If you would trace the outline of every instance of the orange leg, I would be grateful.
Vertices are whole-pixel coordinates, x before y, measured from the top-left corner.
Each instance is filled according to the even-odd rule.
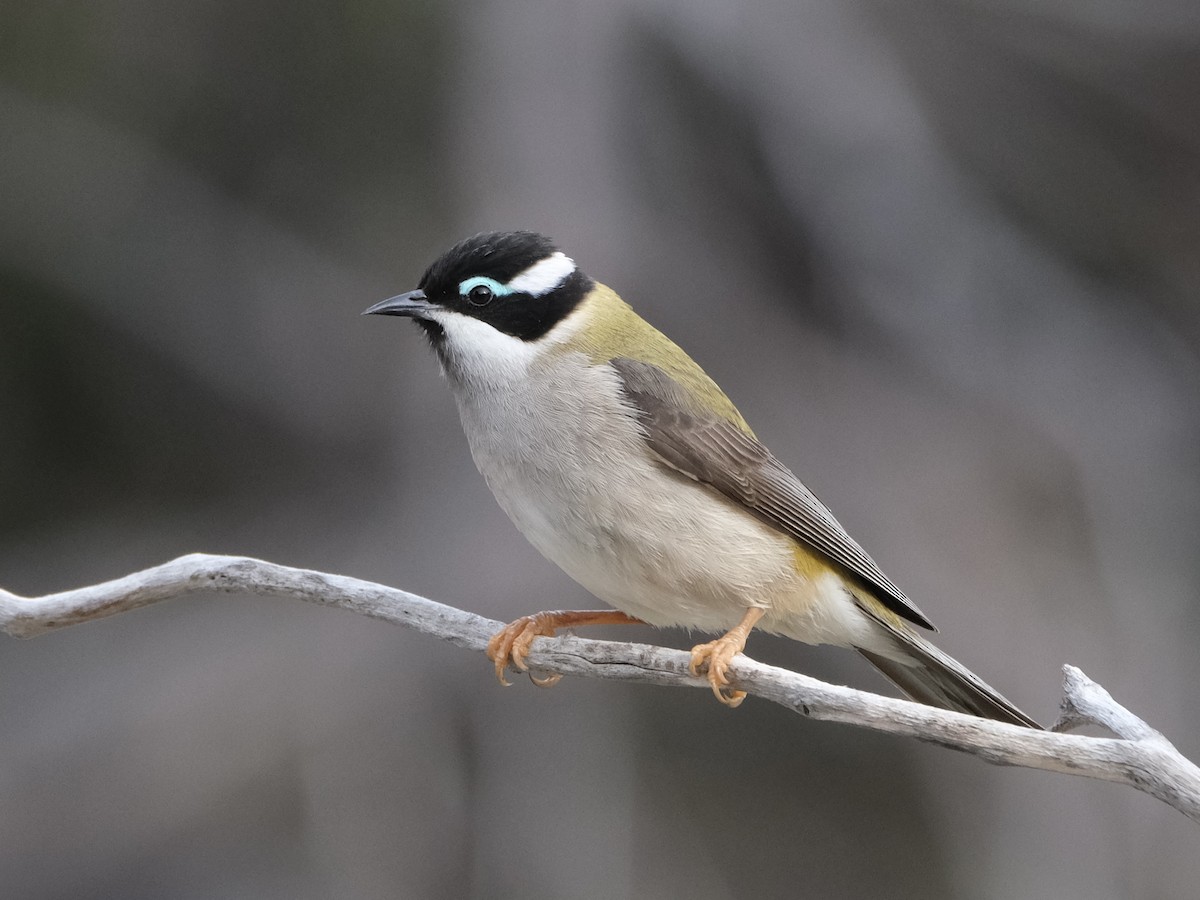
[[[521,671],[528,671],[526,660],[534,638],[540,636],[553,637],[557,629],[586,625],[619,624],[646,624],[617,610],[599,610],[595,611],[558,611],[542,612],[519,618],[505,627],[490,639],[487,649],[487,655],[494,663],[497,678],[504,687],[510,685],[505,676],[505,670],[510,664]],[[558,682],[562,675],[554,674],[541,679],[529,676],[537,686],[548,687]]]
[[[743,651],[750,632],[767,610],[751,606],[746,612],[739,624],[717,640],[693,647],[690,668],[693,675],[700,675],[702,670],[707,669],[707,678],[717,699],[731,707],[739,706],[746,696],[745,692],[728,688],[729,682],[726,672],[734,657]]]

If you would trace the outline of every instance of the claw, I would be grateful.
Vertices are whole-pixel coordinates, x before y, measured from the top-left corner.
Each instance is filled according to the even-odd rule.
[[[734,658],[743,651],[749,632],[766,611],[759,608],[750,608],[737,626],[716,640],[693,647],[689,669],[694,676],[706,675],[715,697],[722,703],[732,708],[739,706],[746,697],[746,691],[731,689],[727,672]]]
[[[532,683],[541,688],[548,688],[553,686],[561,680],[562,675],[558,673],[553,673],[543,677],[539,677],[529,672],[529,677]]]

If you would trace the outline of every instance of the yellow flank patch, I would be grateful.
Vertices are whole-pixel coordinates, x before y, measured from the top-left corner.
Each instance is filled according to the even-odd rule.
[[[911,628],[905,622],[903,618],[887,606],[869,591],[857,584],[852,586],[851,590],[857,601],[864,611],[879,621],[899,632],[906,632]]]
[[[810,582],[815,582],[825,575],[830,573],[841,574],[823,555],[800,543],[795,543],[793,553],[793,565],[798,574]]]
[[[793,551],[793,564],[796,571],[801,577],[813,583],[830,573],[839,576],[846,588],[854,597],[863,610],[873,617],[896,630],[906,630],[902,618],[876,597],[871,590],[864,585],[860,579],[837,564],[831,561],[822,553],[801,543],[796,542]]]
[[[586,334],[582,334],[569,344],[574,348],[582,351],[596,364],[606,363],[616,355],[656,365],[686,389],[691,396],[713,413],[735,425],[746,434],[753,436],[753,432],[734,405],[715,382],[680,348],[662,333],[640,319],[636,312],[607,286],[598,283],[583,303],[597,307],[592,313],[592,323]]]

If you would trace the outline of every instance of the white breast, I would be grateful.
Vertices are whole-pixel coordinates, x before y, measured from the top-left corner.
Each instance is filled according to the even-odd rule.
[[[731,627],[748,605],[770,606],[775,595],[794,579],[790,541],[719,496],[652,460],[633,414],[620,398],[618,374],[610,366],[593,366],[579,353],[561,353],[532,363],[521,378],[502,384],[466,386],[458,393],[459,409],[474,459],[503,509],[532,544],[591,592],[620,609],[656,625],[685,625],[713,631]]]
[[[794,560],[795,542],[718,493],[661,464],[646,446],[635,413],[624,401],[617,372],[609,365],[593,365],[584,354],[542,343],[536,347],[502,334],[481,323],[456,316],[442,324],[454,344],[458,327],[489,329],[487,340],[468,340],[470,365],[446,365],[474,460],[504,511],[538,550],[596,596],[631,615],[658,626],[678,625],[719,633],[736,625],[749,605],[769,609],[761,627],[812,643],[872,645],[874,629],[832,571],[810,582],[798,573]],[[561,324],[554,337],[570,334]]]

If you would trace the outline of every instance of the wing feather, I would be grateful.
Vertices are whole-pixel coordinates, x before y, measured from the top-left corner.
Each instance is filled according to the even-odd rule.
[[[817,550],[865,582],[886,607],[912,622],[933,630],[933,625],[836,520],[828,508],[751,434],[732,421],[701,408],[673,378],[655,365],[626,358],[617,358],[610,361],[622,379],[624,390],[644,429],[648,445],[668,466],[740,503],[752,514],[798,541]]]

